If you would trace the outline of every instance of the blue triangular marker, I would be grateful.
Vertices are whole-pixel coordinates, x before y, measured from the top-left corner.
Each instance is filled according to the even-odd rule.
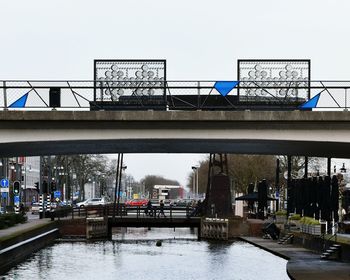
[[[214,85],[214,87],[222,96],[226,96],[231,90],[237,86],[239,82],[237,81],[217,81]]]
[[[316,108],[320,97],[321,93],[320,93],[316,95],[311,99],[299,106],[300,109],[311,109]]]
[[[29,93],[27,93],[25,94],[17,100],[10,105],[9,108],[23,108],[25,107],[28,96]]]

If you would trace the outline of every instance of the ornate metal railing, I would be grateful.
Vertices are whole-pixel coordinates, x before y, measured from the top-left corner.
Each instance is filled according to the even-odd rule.
[[[15,81],[0,81],[0,109],[17,110],[78,110],[213,110],[276,110],[284,110],[299,109],[301,105],[313,98],[312,102],[303,109],[317,108],[322,109],[343,110],[348,108],[348,92],[350,88],[350,81],[283,81],[279,80],[259,81],[178,81],[133,81],[129,80],[120,82],[106,81]]]

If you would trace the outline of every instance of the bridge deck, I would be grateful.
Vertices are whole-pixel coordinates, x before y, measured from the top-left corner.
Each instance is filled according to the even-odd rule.
[[[200,227],[201,220],[200,217],[193,217],[189,218],[183,217],[174,217],[172,218],[168,217],[164,218],[142,217],[136,218],[138,217],[116,217],[114,220],[113,217],[109,217],[108,222],[110,227],[196,227]]]

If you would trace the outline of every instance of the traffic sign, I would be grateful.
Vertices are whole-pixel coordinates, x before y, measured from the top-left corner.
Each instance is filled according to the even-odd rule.
[[[54,198],[58,198],[61,197],[61,192],[59,191],[55,191],[54,194]]]
[[[3,192],[1,193],[2,197],[3,198],[7,198],[8,194],[7,192]]]
[[[0,191],[3,193],[8,193],[9,192],[9,188],[2,187]]]
[[[60,200],[57,196],[56,201],[57,202],[61,201]]]
[[[14,196],[14,202],[15,204],[19,204],[20,200],[20,197],[18,196]]]
[[[9,181],[7,179],[3,179],[0,181],[1,187],[6,188],[9,186]]]

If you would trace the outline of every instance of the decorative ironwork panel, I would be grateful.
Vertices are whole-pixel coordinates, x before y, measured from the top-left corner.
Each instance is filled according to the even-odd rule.
[[[286,102],[293,100],[297,102],[301,100],[307,100],[310,96],[310,60],[238,60],[238,79],[240,83],[238,88],[238,92],[240,101],[258,101],[281,102]]]
[[[94,60],[94,72],[95,88],[94,101],[114,101],[130,103],[135,99],[136,102],[143,102],[156,99],[162,96],[165,101],[166,60]]]

